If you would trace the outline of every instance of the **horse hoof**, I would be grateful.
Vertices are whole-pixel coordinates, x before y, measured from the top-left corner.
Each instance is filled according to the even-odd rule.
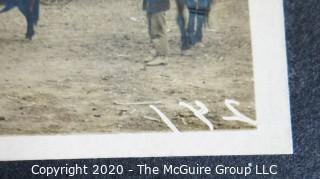
[[[33,36],[34,35],[28,35],[27,33],[26,38],[26,39],[31,40],[32,40]]]
[[[26,37],[25,35],[26,39],[31,40],[32,40],[33,37],[35,33],[33,32],[31,33],[26,33]]]
[[[187,50],[191,48],[192,47],[188,45],[185,45],[181,46],[181,49],[182,51]]]
[[[181,50],[187,50],[191,48],[192,46],[192,45],[188,43],[185,41],[184,41],[181,46]]]

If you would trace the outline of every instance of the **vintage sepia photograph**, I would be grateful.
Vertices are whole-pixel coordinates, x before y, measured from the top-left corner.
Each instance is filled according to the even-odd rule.
[[[278,0],[76,0],[0,0],[0,161],[21,160],[99,158],[236,155],[281,154],[293,154],[292,144],[290,106],[288,81],[283,2]]]
[[[247,0],[177,0],[173,1],[165,0],[68,0],[58,1],[54,0],[18,1],[3,1],[4,9],[0,19],[0,131],[0,135],[86,133],[130,133],[145,132],[192,131],[256,129],[253,65],[251,46],[249,7]]]

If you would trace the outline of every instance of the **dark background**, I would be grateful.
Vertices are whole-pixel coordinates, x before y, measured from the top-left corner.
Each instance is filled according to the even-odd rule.
[[[214,157],[190,157],[168,158],[110,159],[67,160],[51,161],[0,162],[0,179],[13,178],[34,178],[31,173],[31,166],[35,164],[46,166],[63,166],[67,163],[71,165],[74,163],[90,165],[97,164],[122,164],[129,168],[134,168],[135,165],[145,163],[155,166],[160,166],[164,164],[174,164],[179,165],[184,164],[195,165],[196,163],[207,166],[215,166],[219,164],[234,166],[246,166],[247,163],[273,165],[274,164],[278,165],[279,173],[273,176],[265,176],[265,178],[298,179],[320,179],[320,86],[320,57],[319,53],[320,39],[320,0],[284,0],[286,23],[287,51],[289,66],[289,77],[291,101],[292,121],[294,148],[294,155],[262,156],[236,156]],[[86,176],[83,178],[107,178],[104,176]],[[131,173],[126,173],[127,176],[137,177],[137,174]],[[227,176],[224,178],[242,178],[239,176]],[[261,176],[250,176],[254,178],[261,178]],[[63,178],[68,176],[60,176],[57,178]],[[182,176],[184,179],[188,176]],[[78,176],[73,178],[80,178]]]

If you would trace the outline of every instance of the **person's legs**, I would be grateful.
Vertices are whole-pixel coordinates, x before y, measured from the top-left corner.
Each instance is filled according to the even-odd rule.
[[[168,53],[168,48],[167,29],[165,16],[165,12],[160,12],[158,13],[149,13],[148,16],[149,28],[149,32],[150,38],[154,48],[155,48],[157,54],[155,55],[162,56],[166,56]]]
[[[150,38],[153,46],[156,51],[156,55],[150,59],[146,60],[148,66],[152,66],[163,65],[167,64],[168,46],[167,32],[167,28],[165,16],[165,12],[161,12],[157,13],[150,13],[146,15],[148,16],[149,32]]]

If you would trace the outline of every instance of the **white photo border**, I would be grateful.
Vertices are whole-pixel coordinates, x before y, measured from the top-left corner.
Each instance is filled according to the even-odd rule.
[[[4,136],[0,137],[0,161],[25,160],[60,159],[103,158],[144,157],[194,156],[242,155],[287,154],[293,154],[290,108],[287,66],[285,32],[283,5],[283,0],[249,0],[253,59],[254,63],[255,89],[256,111],[258,126],[256,130],[221,130],[209,132],[164,133],[119,134],[102,134],[66,135],[38,136]]]

